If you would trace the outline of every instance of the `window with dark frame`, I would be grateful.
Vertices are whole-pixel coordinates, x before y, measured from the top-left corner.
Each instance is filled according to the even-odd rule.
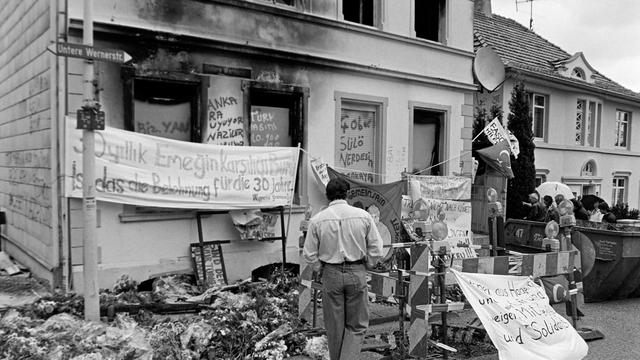
[[[631,115],[630,112],[618,110],[616,110],[616,118],[615,135],[615,139],[614,146],[620,148],[628,148],[628,132]]]
[[[529,93],[529,102],[531,111],[532,123],[532,131],[535,138],[545,139],[545,124],[547,116],[547,96],[535,93]]]
[[[133,69],[123,68],[122,74],[123,82],[124,126],[126,130],[183,141],[194,142],[201,142],[200,106],[202,86],[202,78],[189,76],[182,79],[136,76]],[[129,215],[142,214],[179,216],[186,211],[181,209],[128,205],[124,205],[124,213]]]
[[[244,81],[242,85],[245,104],[245,126],[248,130],[248,146],[271,146],[294,147],[304,144],[304,137],[305,109],[307,105],[308,89],[289,85],[272,84],[253,81]],[[303,184],[297,176],[294,195],[294,204],[300,204],[303,192]],[[298,174],[302,173],[300,169],[302,162],[299,161]]]
[[[413,129],[412,134],[413,138],[412,145],[412,172],[421,172],[422,175],[440,175],[442,172],[440,166],[434,166],[440,162],[441,136],[441,126],[445,115],[443,112],[420,109],[413,109]]]
[[[183,141],[200,142],[200,135],[199,106],[201,87],[200,82],[171,80],[139,77],[133,77],[125,79],[124,92],[124,124],[126,130]]]
[[[438,42],[444,42],[445,38],[446,12],[446,0],[431,0],[427,1],[423,0],[414,0],[415,6],[414,21],[415,37]]]
[[[342,11],[344,20],[347,21],[370,26],[377,26],[376,2],[380,0],[342,0]]]

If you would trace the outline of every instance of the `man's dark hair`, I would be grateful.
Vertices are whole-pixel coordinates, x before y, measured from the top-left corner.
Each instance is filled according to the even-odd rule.
[[[546,206],[548,206],[554,201],[552,197],[548,195],[545,195],[543,199],[544,202]]]
[[[332,201],[340,199],[346,199],[347,192],[350,188],[349,183],[343,179],[339,178],[335,178],[330,180],[326,187],[326,194],[328,201]]]

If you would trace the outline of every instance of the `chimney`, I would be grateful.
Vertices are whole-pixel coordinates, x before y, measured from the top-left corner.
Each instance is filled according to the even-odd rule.
[[[492,15],[491,0],[474,0],[474,10],[482,13],[486,16],[488,17],[492,17]]]

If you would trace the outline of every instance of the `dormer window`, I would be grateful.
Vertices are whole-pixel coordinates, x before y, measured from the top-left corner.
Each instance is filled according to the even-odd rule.
[[[572,77],[577,78],[581,80],[586,80],[586,78],[584,70],[578,67],[574,67],[572,71]]]

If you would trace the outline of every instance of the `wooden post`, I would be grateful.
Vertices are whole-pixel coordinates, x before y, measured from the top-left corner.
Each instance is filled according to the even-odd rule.
[[[442,304],[446,304],[446,289],[445,285],[446,269],[445,258],[446,252],[446,248],[441,248],[438,252],[437,258],[438,260],[437,269],[440,289],[439,294],[439,302]],[[447,344],[447,312],[443,311],[441,314],[441,320],[442,324],[441,329],[441,340],[442,344]],[[444,349],[443,354],[443,359],[448,359],[448,351]]]

